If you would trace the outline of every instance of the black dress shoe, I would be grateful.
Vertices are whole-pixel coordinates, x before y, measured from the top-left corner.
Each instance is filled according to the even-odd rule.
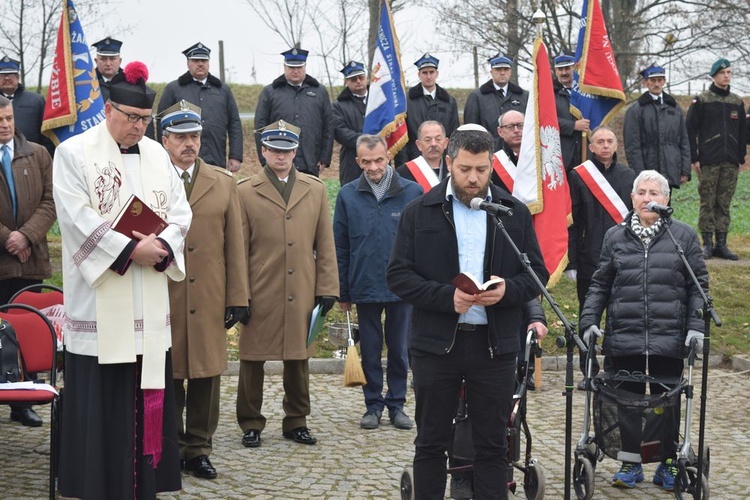
[[[185,470],[191,472],[196,477],[208,479],[214,479],[218,476],[217,472],[206,455],[201,455],[185,461]]]
[[[38,427],[42,426],[42,419],[37,415],[33,409],[29,408],[26,408],[18,410],[11,410],[11,420],[20,422],[24,426],[34,427]]]
[[[261,435],[261,431],[254,429],[248,429],[244,434],[242,440],[242,444],[246,447],[259,447],[262,442]]]
[[[287,439],[293,440],[298,443],[303,444],[309,445],[313,445],[317,443],[317,439],[313,437],[310,433],[309,429],[305,427],[300,427],[290,431],[283,433],[283,437]]]

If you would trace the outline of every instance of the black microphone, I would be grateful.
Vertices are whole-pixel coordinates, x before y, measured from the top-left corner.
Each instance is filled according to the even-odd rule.
[[[482,210],[492,215],[498,216],[499,215],[506,215],[510,216],[513,215],[513,209],[507,207],[500,204],[493,203],[485,201],[478,197],[472,199],[470,203],[471,209],[476,210]]]
[[[658,213],[661,217],[667,217],[672,215],[674,211],[673,207],[669,206],[661,205],[653,201],[652,201],[647,204],[647,209],[652,212]]]

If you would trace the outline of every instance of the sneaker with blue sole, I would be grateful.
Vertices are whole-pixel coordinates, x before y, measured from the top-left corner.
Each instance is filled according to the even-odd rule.
[[[653,483],[662,487],[663,490],[668,491],[674,491],[674,486],[675,478],[677,474],[677,468],[672,460],[668,459],[665,463],[660,463],[653,477]]]
[[[619,471],[614,474],[611,485],[626,488],[633,488],[636,484],[644,481],[643,469],[641,464],[633,463],[623,463]]]

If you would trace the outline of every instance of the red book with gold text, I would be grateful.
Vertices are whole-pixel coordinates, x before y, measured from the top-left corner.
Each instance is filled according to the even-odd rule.
[[[128,201],[112,223],[112,229],[133,239],[132,231],[137,231],[145,235],[154,234],[158,235],[164,229],[169,225],[166,222],[135,195],[131,195]]]

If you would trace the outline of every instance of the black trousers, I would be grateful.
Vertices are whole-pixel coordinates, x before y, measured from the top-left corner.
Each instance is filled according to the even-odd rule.
[[[491,358],[488,349],[487,329],[483,327],[474,332],[457,332],[455,342],[450,352],[443,355],[434,355],[411,351],[412,367],[414,374],[416,409],[415,416],[418,432],[415,441],[414,474],[416,499],[442,500],[445,494],[447,450],[451,434],[452,422],[457,410],[458,394],[462,380],[466,380],[468,405],[471,410],[472,436],[476,453],[474,461],[474,499],[507,499],[507,422],[511,407],[516,367],[516,352]]]
[[[657,441],[662,441],[662,459],[673,458],[676,453],[676,446],[679,440],[679,431],[680,413],[679,409],[672,414],[673,418],[667,421],[663,418],[647,418],[644,426],[641,420],[632,418],[632,410],[627,411],[618,407],[619,422],[622,450],[618,457],[621,461],[640,463],[640,446],[642,442]],[[615,374],[622,370],[629,372],[642,372],[654,377],[679,377],[684,367],[684,361],[680,359],[661,356],[636,356],[609,357]],[[626,382],[621,384],[619,388],[637,394],[646,394],[646,383]],[[662,394],[668,390],[662,384],[649,384],[649,394]]]

